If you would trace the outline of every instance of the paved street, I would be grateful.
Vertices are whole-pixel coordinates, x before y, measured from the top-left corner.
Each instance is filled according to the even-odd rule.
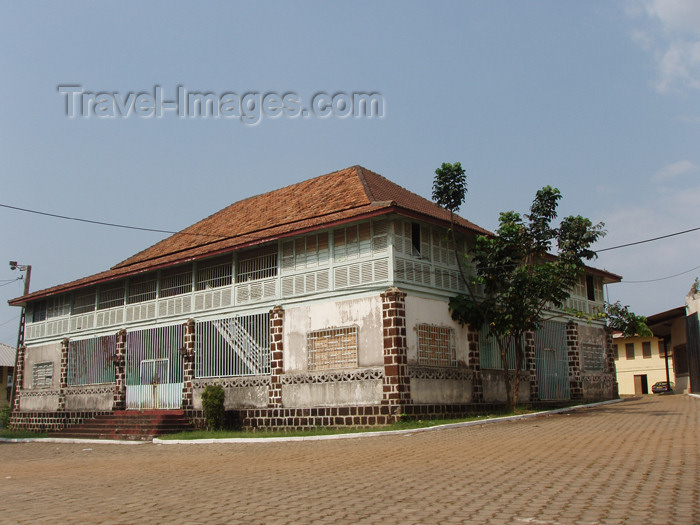
[[[681,395],[643,398],[559,415],[440,431],[328,441],[205,445],[114,445],[38,443],[0,444],[0,523],[396,523],[635,524],[700,524],[700,399]]]

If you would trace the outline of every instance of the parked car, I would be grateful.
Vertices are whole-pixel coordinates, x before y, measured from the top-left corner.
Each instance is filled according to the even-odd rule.
[[[668,392],[673,392],[675,385],[673,382],[670,382],[670,387],[671,388],[667,389],[667,381],[661,381],[655,383],[652,387],[652,392],[655,394],[660,394]]]

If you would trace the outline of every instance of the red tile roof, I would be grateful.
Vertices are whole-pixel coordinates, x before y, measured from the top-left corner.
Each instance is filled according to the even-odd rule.
[[[329,227],[333,225],[378,215],[398,213],[445,225],[449,224],[450,216],[449,212],[430,201],[361,166],[355,166],[239,201],[119,263],[107,271],[68,283],[32,293],[24,297],[11,300],[9,304],[18,305],[30,300],[105,281],[112,280],[158,268],[234,250],[288,236]],[[475,234],[491,234],[488,231],[456,215],[456,223],[461,230]]]

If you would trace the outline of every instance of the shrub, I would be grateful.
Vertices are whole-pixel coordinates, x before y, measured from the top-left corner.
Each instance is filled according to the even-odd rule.
[[[224,425],[225,414],[224,403],[225,393],[223,387],[217,384],[211,384],[206,386],[202,396],[203,413],[207,426],[208,430],[221,430]]]

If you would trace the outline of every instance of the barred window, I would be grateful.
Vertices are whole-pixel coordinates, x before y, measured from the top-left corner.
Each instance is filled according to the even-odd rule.
[[[129,290],[127,300],[128,304],[154,300],[156,299],[157,289],[157,274],[153,272],[140,277],[134,278],[129,280]]]
[[[111,383],[115,382],[115,374],[113,358],[116,354],[116,335],[111,335],[75,341],[71,340],[69,346],[67,369],[67,384],[71,386],[81,385]]]
[[[483,369],[503,369],[502,357],[500,348],[498,342],[495,337],[489,335],[489,331],[487,326],[483,326],[479,332],[479,345],[480,367]],[[515,345],[515,341],[510,338],[506,352],[506,359],[509,370],[515,370],[517,362]],[[521,366],[521,370],[526,370],[526,361],[524,358]],[[524,339],[522,343],[524,349]]]
[[[124,304],[124,298],[125,294],[124,281],[119,281],[121,282],[100,287],[99,300],[97,306],[98,310],[121,306]]]
[[[73,303],[72,313],[77,314],[86,313],[95,310],[96,294],[95,289],[89,289],[87,290],[81,290],[80,292],[76,292]]]
[[[274,277],[277,275],[277,268],[278,248],[276,244],[251,250],[241,253],[238,260],[237,277],[237,282],[241,283],[249,281]]]
[[[629,360],[634,360],[635,358],[635,354],[634,343],[627,343],[625,344],[626,354],[626,359]]]
[[[602,371],[604,363],[604,349],[602,345],[589,343],[582,343],[582,347],[583,367],[584,371]]]
[[[198,265],[197,274],[196,291],[231,285],[233,268],[232,256],[229,254],[224,256],[202,262]]]
[[[644,359],[650,359],[652,356],[651,346],[651,342],[646,341],[642,343],[642,355]]]
[[[160,297],[167,297],[192,292],[192,264],[176,267],[168,270],[164,270],[161,274],[161,280]]]
[[[358,331],[356,325],[351,327],[331,328],[309,332],[307,334],[308,370],[329,370],[345,368],[356,368],[358,364]]]
[[[417,326],[418,338],[418,361],[420,365],[445,367],[456,366],[456,356],[455,329],[448,327],[444,327],[426,324],[420,324]]]
[[[257,375],[270,374],[270,317],[268,312],[258,314],[239,316],[196,322],[195,372],[197,378]]]
[[[35,388],[49,388],[52,386],[53,376],[53,362],[45,362],[41,363],[38,363],[33,366],[33,377],[32,386]]]
[[[615,360],[619,360],[620,355],[619,354],[619,346],[618,344],[614,344],[613,347],[613,355]]]

